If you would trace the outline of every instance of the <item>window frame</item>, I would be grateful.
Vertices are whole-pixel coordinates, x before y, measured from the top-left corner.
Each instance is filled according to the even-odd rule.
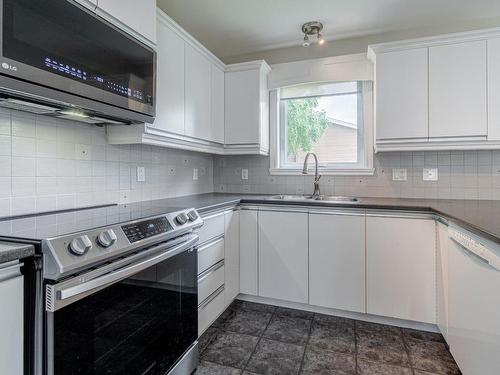
[[[362,118],[361,125],[358,129],[358,161],[355,163],[322,163],[320,159],[318,168],[320,173],[324,175],[374,175],[373,158],[373,85],[372,81],[358,81],[360,88],[358,91],[358,115]],[[285,115],[284,109],[279,96],[279,89],[270,91],[270,175],[302,175],[302,163],[287,163],[284,144],[286,138],[285,131],[282,120]],[[316,82],[320,84],[323,82]]]

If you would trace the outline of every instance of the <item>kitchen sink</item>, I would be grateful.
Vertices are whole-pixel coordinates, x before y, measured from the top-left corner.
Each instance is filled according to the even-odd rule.
[[[336,203],[354,203],[358,202],[358,199],[354,197],[342,196],[328,196],[322,195],[318,196],[306,195],[275,195],[268,198],[268,200],[291,201],[322,201]]]

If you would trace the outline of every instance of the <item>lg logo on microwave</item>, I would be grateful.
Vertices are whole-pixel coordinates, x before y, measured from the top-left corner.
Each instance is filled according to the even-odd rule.
[[[15,71],[19,70],[17,68],[17,67],[11,65],[5,62],[3,63],[1,64],[3,65],[1,65],[3,69]]]

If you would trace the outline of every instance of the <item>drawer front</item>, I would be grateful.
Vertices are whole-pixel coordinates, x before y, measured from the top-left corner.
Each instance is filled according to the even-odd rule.
[[[198,303],[200,304],[204,301],[218,289],[224,285],[225,277],[225,270],[223,261],[222,263],[216,265],[211,269],[207,270],[198,280]]]
[[[224,234],[224,213],[214,215],[203,218],[204,222],[203,226],[198,229],[199,239],[199,243],[202,244],[216,237],[220,236]]]
[[[198,314],[198,330],[199,336],[222,314],[225,308],[224,303],[225,300],[224,295],[224,288],[222,287],[215,294],[208,299],[206,303],[199,307]]]
[[[220,238],[203,246],[198,247],[198,274],[200,274],[224,259],[224,248],[225,250],[224,242],[224,238]]]

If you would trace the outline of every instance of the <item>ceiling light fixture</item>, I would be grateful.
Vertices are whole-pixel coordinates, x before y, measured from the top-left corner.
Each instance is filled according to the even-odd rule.
[[[302,45],[304,47],[309,47],[310,43],[309,38],[309,36],[315,36],[317,37],[317,41],[319,45],[323,45],[325,42],[325,40],[322,35],[321,32],[323,29],[323,25],[321,22],[315,21],[311,21],[313,22],[308,22],[304,24],[303,24],[301,29],[304,35],[304,37]]]

